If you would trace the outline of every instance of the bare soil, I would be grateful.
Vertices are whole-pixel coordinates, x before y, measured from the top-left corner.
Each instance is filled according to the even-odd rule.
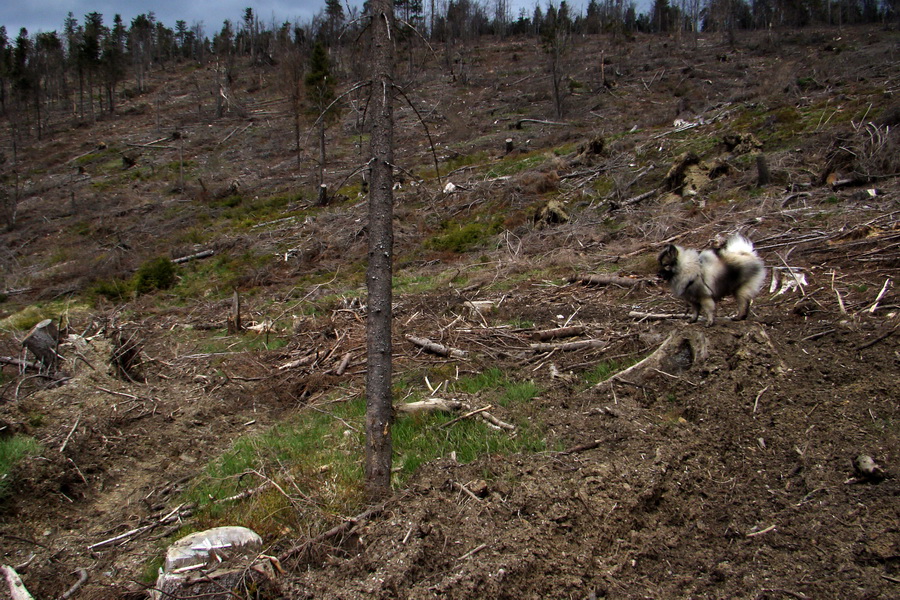
[[[900,414],[897,274],[900,264],[897,175],[832,189],[825,177],[854,164],[835,148],[861,140],[865,107],[887,120],[899,88],[898,33],[870,29],[761,35],[730,49],[716,40],[586,38],[572,60],[573,86],[566,116],[553,116],[541,51],[531,40],[475,45],[460,56],[465,82],[432,64],[408,82],[432,113],[427,119],[442,159],[463,154],[498,163],[507,136],[526,151],[549,150],[537,167],[500,179],[466,168],[447,177],[462,189],[452,194],[406,181],[397,193],[398,274],[428,277],[452,271],[466,276],[463,285],[397,296],[395,338],[396,372],[440,364],[471,374],[495,366],[544,390],[528,407],[528,418],[544,429],[549,451],[531,455],[487,456],[465,465],[448,456],[425,466],[375,514],[306,553],[288,552],[303,539],[269,534],[267,552],[285,557],[271,598],[783,598],[886,599],[900,597]],[[15,566],[35,598],[61,596],[86,568],[90,577],[73,598],[143,597],[142,570],[180,523],[167,522],[119,545],[90,546],[177,513],[180,490],[237,437],[265,429],[340,385],[361,394],[364,387],[364,321],[358,306],[305,320],[280,350],[217,354],[204,351],[191,331],[223,323],[230,301],[199,298],[182,304],[151,295],[72,318],[79,340],[61,348],[70,379],[57,387],[6,366],[0,418],[9,430],[36,435],[45,451],[15,473],[14,491],[0,511],[0,562]],[[20,227],[4,234],[6,289],[29,288],[0,305],[3,314],[80,289],[93,269],[127,272],[162,249],[180,257],[195,249],[184,235],[210,207],[198,181],[171,195],[160,181],[135,180],[130,188],[53,187],[54,181],[72,181],[72,158],[104,141],[147,143],[157,138],[156,116],[141,97],[121,107],[122,115],[36,143],[23,160],[45,160],[47,170],[20,206]],[[251,132],[237,116],[195,124],[192,87],[203,71],[156,73],[166,103],[163,131],[184,130],[190,159],[211,169],[204,186],[214,193],[232,179],[249,195],[312,184],[310,175],[296,173],[287,116],[255,114]],[[228,256],[252,250],[274,254],[244,279],[249,315],[271,315],[267,306],[294,308],[294,283],[301,274],[333,271],[365,255],[364,203],[352,199],[323,209],[317,218],[228,234],[207,243]],[[630,316],[630,311],[679,313],[683,307],[653,278],[655,257],[666,240],[703,248],[733,230],[751,236],[775,279],[756,300],[747,322],[720,320],[713,326]],[[745,126],[762,139],[776,181],[757,189],[754,164],[732,156],[733,169],[694,199],[664,192],[628,205],[627,200],[659,183],[678,154],[696,142],[704,159],[728,153],[717,146],[725,132]],[[654,371],[593,387],[582,376],[603,361],[635,362],[675,334],[702,340],[706,352],[691,354],[678,372]],[[474,220],[485,209],[504,216],[504,230],[489,246],[461,254],[422,250],[421,243],[447,219]],[[110,371],[108,332],[116,328],[140,333],[146,382],[124,382]],[[604,348],[537,353],[529,347],[534,330],[583,324],[586,338],[604,341]],[[399,109],[399,162],[428,163],[428,147],[412,110]],[[277,367],[313,347],[334,360],[351,351],[351,368],[338,378],[324,362],[286,372]],[[410,332],[471,352],[462,360],[430,356],[403,340]],[[636,286],[592,286],[565,277],[610,270],[646,281]],[[551,197],[564,199],[571,221],[539,227],[530,218]],[[241,92],[249,107],[276,93],[277,72],[263,72],[261,90]],[[463,301],[497,300],[499,309],[480,320],[463,311]],[[605,153],[580,163],[578,146],[601,135],[608,142]],[[852,465],[861,454],[883,466],[885,478],[864,478]],[[350,146],[339,146],[333,171],[349,170],[358,157]],[[796,114],[823,105],[819,126],[803,129]],[[176,154],[143,148],[143,160],[160,168]],[[613,190],[591,187],[601,171],[616,180]],[[522,118],[569,123],[510,126]],[[698,126],[673,135],[675,117]],[[17,355],[17,339],[8,338],[0,354]],[[791,289],[788,265],[806,281]],[[67,260],[51,264],[60,247],[69,247]],[[722,318],[735,308],[727,299],[718,308]],[[70,214],[69,190],[80,208]],[[473,499],[458,484],[480,491]]]

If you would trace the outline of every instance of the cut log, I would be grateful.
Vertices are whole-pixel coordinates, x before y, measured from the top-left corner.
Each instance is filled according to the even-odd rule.
[[[23,345],[34,355],[47,370],[51,372],[55,371],[60,358],[57,352],[59,341],[59,331],[52,319],[45,319],[35,325],[28,334],[23,341]]]
[[[569,337],[581,335],[585,332],[584,326],[573,326],[557,328],[546,330],[535,331],[532,335],[533,339],[540,341],[545,341],[553,339],[557,339],[563,337]]]
[[[465,351],[443,345],[432,341],[426,338],[422,338],[408,334],[404,337],[412,343],[423,348],[424,350],[441,356],[459,358],[466,358],[469,354]]]

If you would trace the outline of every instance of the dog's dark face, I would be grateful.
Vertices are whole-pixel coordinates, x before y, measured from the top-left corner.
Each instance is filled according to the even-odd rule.
[[[659,254],[658,259],[659,267],[658,276],[668,283],[675,275],[676,266],[678,262],[679,249],[674,244],[670,244]]]

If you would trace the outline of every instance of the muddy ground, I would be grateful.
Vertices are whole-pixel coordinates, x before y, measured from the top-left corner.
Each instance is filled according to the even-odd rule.
[[[374,514],[304,552],[292,552],[302,538],[268,535],[267,553],[282,557],[284,572],[261,597],[319,598],[797,598],[886,599],[900,597],[900,408],[898,400],[898,180],[891,176],[863,185],[832,188],[824,183],[834,136],[811,136],[769,154],[791,181],[779,181],[732,202],[714,194],[752,187],[753,170],[740,167],[696,199],[659,195],[628,204],[629,193],[597,197],[585,183],[574,146],[598,133],[626,132],[639,119],[647,130],[635,144],[665,144],[674,109],[687,107],[653,85],[683,86],[696,114],[720,113],[708,86],[751,95],[772,84],[770,74],[812,69],[826,86],[814,93],[856,95],[888,107],[898,81],[894,32],[858,31],[840,59],[873,71],[849,83],[825,80],[837,60],[821,50],[835,31],[786,46],[777,61],[773,51],[748,46],[720,62],[705,50],[652,39],[635,42],[620,66],[618,91],[571,99],[580,126],[564,134],[551,124],[529,131],[530,144],[554,147],[570,140],[574,148],[529,177],[493,180],[461,172],[454,175],[464,192],[439,196],[424,211],[414,204],[424,192],[407,187],[398,191],[397,247],[412,248],[439,216],[463,215],[490,200],[511,214],[506,236],[478,252],[409,259],[403,273],[474,272],[461,287],[398,296],[395,326],[396,371],[441,363],[471,374],[494,366],[542,388],[527,416],[544,430],[549,451],[530,455],[489,456],[461,465],[450,456],[426,465]],[[171,516],[189,479],[238,436],[263,430],[288,414],[303,411],[336,384],[362,394],[364,322],[358,305],[309,321],[281,350],[213,356],[182,332],[220,324],[230,301],[197,299],[184,306],[142,297],[129,305],[126,320],[120,307],[105,306],[72,322],[73,342],[62,347],[70,380],[51,388],[15,371],[5,384],[0,416],[10,430],[32,433],[46,450],[16,473],[15,493],[2,505],[0,562],[15,566],[36,599],[63,595],[84,568],[90,576],[72,598],[143,598],[142,570],[181,523],[167,521],[123,542],[91,546]],[[683,308],[654,278],[654,258],[665,241],[707,248],[718,235],[738,231],[752,237],[770,272],[747,322],[720,319],[712,328],[675,318],[654,320],[632,312],[679,314]],[[251,312],[283,294],[303,268],[336,268],[344,257],[365,254],[359,224],[365,205],[349,203],[310,221],[221,241],[219,247],[236,252],[288,240],[301,251],[255,272],[265,291],[249,301]],[[468,95],[458,95],[436,137],[472,136],[471,148],[498,152],[510,130],[483,118],[494,104],[521,102],[512,86],[478,87],[497,67],[498,49],[486,45],[470,64]],[[643,369],[594,387],[578,377],[602,361],[636,362],[671,338],[688,341],[667,368]],[[121,381],[108,368],[112,329],[140,332],[146,383]],[[531,349],[533,331],[565,325],[583,325],[582,339],[600,340],[602,347],[544,352]],[[353,366],[339,379],[311,366],[284,374],[277,367],[313,347],[354,356]],[[165,223],[141,208],[146,186],[134,184],[134,207],[110,209],[111,230],[138,214],[145,224],[120,228],[133,240],[152,238]],[[546,197],[539,184],[549,177],[570,211],[571,221],[540,228],[529,221],[531,209]],[[465,360],[429,356],[403,338],[405,334],[421,335],[470,352]],[[637,285],[592,285],[578,279],[583,274],[612,271],[642,281]],[[518,81],[530,67],[527,43],[515,42],[517,58],[502,81]],[[22,211],[40,235],[51,237],[37,198]],[[462,308],[466,300],[495,300],[497,310],[480,319]],[[884,477],[867,477],[853,469],[858,455],[873,457]],[[638,100],[666,105],[657,113],[625,118]],[[604,126],[588,120],[601,104],[624,125]],[[592,164],[622,168],[626,151]],[[12,248],[27,247],[25,232],[6,234]],[[261,185],[278,174],[253,179],[247,166],[242,186]],[[497,291],[492,285],[498,278],[517,282]],[[735,306],[725,299],[718,310],[724,318]],[[18,352],[13,338],[3,354]],[[787,104],[813,101],[801,94]]]

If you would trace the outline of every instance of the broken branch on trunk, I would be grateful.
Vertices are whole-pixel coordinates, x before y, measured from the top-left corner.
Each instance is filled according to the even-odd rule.
[[[431,340],[407,334],[405,338],[412,343],[422,348],[426,351],[441,356],[459,358],[467,358],[468,352],[431,341]]]

